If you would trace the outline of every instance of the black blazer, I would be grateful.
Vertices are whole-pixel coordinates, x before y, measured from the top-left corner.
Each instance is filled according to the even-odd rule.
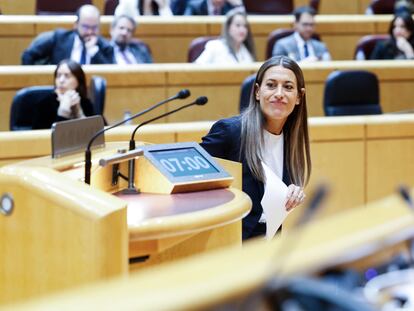
[[[57,29],[57,30],[39,35],[23,53],[22,56],[22,65],[48,64],[58,64],[61,60],[70,58],[76,33],[76,31],[72,30]],[[91,64],[108,64],[112,63],[113,48],[106,40],[99,36],[97,44],[100,50],[91,58]]]
[[[57,115],[59,104],[57,96],[53,91],[41,100],[37,103],[35,103],[34,112],[33,110],[32,127],[34,129],[50,129],[53,123],[60,121],[69,120]],[[94,114],[93,106],[88,98],[82,98],[80,103],[85,116],[90,116]]]
[[[202,0],[198,2],[188,2],[188,3],[185,10],[184,15],[209,15],[208,9],[207,0]],[[222,8],[220,14],[224,15],[229,11],[235,7],[227,2],[226,2]]]
[[[262,214],[263,210],[261,203],[264,193],[264,184],[260,181],[256,179],[247,165],[244,153],[240,151],[241,143],[241,117],[237,116],[231,118],[219,120],[212,127],[209,132],[202,140],[201,146],[212,156],[226,159],[242,163],[242,190],[249,195],[252,201],[252,209],[248,215],[243,219],[242,234],[243,239],[250,238]],[[283,182],[288,185],[291,183],[286,164],[286,141],[284,142],[285,152],[283,170]]]
[[[370,59],[375,60],[397,59],[406,59],[405,54],[401,51],[398,49],[396,45],[392,39],[390,39],[386,40],[378,41],[375,46],[370,56]],[[409,40],[410,44],[414,47],[414,44],[412,40]]]

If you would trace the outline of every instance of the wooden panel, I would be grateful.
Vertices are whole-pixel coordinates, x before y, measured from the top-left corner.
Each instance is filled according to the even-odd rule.
[[[400,199],[394,196],[369,207],[356,209],[322,220],[316,221],[282,237],[269,242],[258,240],[247,243],[241,248],[229,249],[198,257],[134,274],[129,277],[86,287],[14,306],[13,310],[46,310],[75,309],[79,306],[89,306],[97,310],[103,310],[115,304],[119,310],[132,310],[138,305],[145,310],[195,310],[222,309],[231,306],[240,306],[253,310],[260,309],[264,303],[257,298],[265,286],[269,284],[269,279],[279,280],[282,275],[288,278],[293,275],[308,275],[335,266],[340,262],[350,262],[389,248],[398,243],[412,238],[414,222],[412,212],[406,208]],[[284,257],[281,250],[290,250]]]
[[[14,199],[14,210],[10,216],[0,215],[0,233],[4,240],[0,243],[1,261],[0,277],[2,284],[7,284],[0,293],[0,304],[34,296],[126,273],[127,269],[127,245],[126,206],[124,202],[99,191],[93,191],[83,184],[69,181],[58,173],[48,169],[39,169],[21,166],[1,168],[0,181],[2,193],[9,193]]]
[[[188,46],[192,39],[201,36],[216,36],[220,34],[224,17],[211,16],[207,17],[196,17],[180,16],[159,19],[153,16],[144,16],[139,18],[139,24],[135,35],[148,43],[153,53],[155,62],[186,62]],[[365,34],[386,33],[392,16],[338,15],[320,15],[316,17],[317,23],[317,31],[327,43],[334,60],[352,59],[357,40]],[[0,58],[0,63],[5,65],[20,64],[20,56],[24,49],[35,36],[42,32],[60,28],[71,29],[75,18],[74,16],[26,16],[22,17],[10,16],[4,16],[0,22],[1,27],[0,34],[0,49],[7,56]],[[258,61],[264,60],[265,48],[269,33],[278,28],[290,28],[293,21],[292,16],[250,16],[249,19],[257,48]],[[101,20],[101,32],[103,36],[109,38],[109,30],[112,17],[104,15]],[[11,39],[12,45],[7,42],[4,38]]]
[[[366,118],[359,116],[345,116],[343,117],[337,117],[333,118],[319,117],[309,119],[309,134],[311,142],[336,141],[343,140],[341,141],[350,140],[360,140],[364,139],[365,133],[365,128]],[[380,128],[384,124],[380,122]]]
[[[381,139],[369,141],[367,143],[367,200],[371,201],[379,199],[388,194],[395,193],[398,186],[404,184],[410,187],[414,187],[414,164],[413,157],[414,143],[413,138],[409,139]]]
[[[354,206],[358,206],[365,203],[365,193],[366,189],[365,180],[365,158],[364,141],[361,139],[356,141],[347,141],[313,142],[311,145],[311,153],[313,169],[310,183],[306,189],[308,195],[312,194],[317,185],[323,183],[328,186],[329,192],[327,197],[315,218],[330,216]],[[293,228],[304,211],[299,207],[291,213],[283,225],[288,229]]]
[[[205,120],[213,120],[237,114],[239,107],[240,86],[245,77],[256,71],[260,63],[250,65],[240,66],[200,66],[192,64],[168,64],[136,65],[126,68],[113,65],[105,65],[85,66],[86,76],[101,75],[107,79],[107,96],[105,110],[105,115],[109,122],[121,119],[126,111],[136,112],[174,94],[182,88],[189,88],[193,94],[185,103],[189,103],[191,99],[204,95],[209,98],[209,102],[206,106],[201,108],[204,113],[198,113],[196,107],[178,113],[162,120],[159,122],[183,122]],[[414,81],[414,63],[405,61],[371,61],[367,62],[353,61],[335,61],[302,65],[306,83],[306,90],[309,116],[323,116],[323,96],[326,78],[333,70],[351,70],[362,69],[371,71],[377,74],[380,82],[380,103],[384,112],[392,112],[409,109],[413,107],[414,90],[411,86]],[[0,130],[9,130],[9,113],[12,98],[17,90],[26,86],[51,84],[54,66],[2,66],[0,70]],[[166,105],[164,109],[173,109],[178,102]],[[156,111],[168,111],[161,108]],[[397,101],[394,94],[399,94]],[[155,116],[156,112],[147,116]]]

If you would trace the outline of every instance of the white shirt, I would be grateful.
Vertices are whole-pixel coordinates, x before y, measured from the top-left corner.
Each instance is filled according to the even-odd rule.
[[[79,63],[80,65],[81,56],[83,47],[82,42],[78,35],[76,34],[74,38],[74,41],[71,53],[70,59]],[[99,47],[96,45],[86,50],[86,64],[90,64],[91,62],[91,58],[99,51]]]
[[[284,141],[283,132],[279,135],[272,134],[266,130],[263,130],[264,138],[264,147],[262,151],[263,161],[272,171],[277,176],[281,179],[283,178],[284,149]],[[266,222],[265,214],[263,212],[259,221],[262,223]],[[266,184],[265,186],[265,192],[266,190]]]
[[[200,64],[237,64],[241,63],[245,64],[254,62],[253,57],[245,46],[246,45],[242,45],[238,51],[235,56],[231,53],[229,48],[222,39],[217,39],[215,40],[211,40],[207,42],[204,50],[200,56],[195,60],[195,63]]]

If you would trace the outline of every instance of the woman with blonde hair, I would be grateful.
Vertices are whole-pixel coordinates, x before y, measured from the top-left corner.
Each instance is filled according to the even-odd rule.
[[[204,50],[200,56],[194,62],[198,64],[226,64],[251,63],[256,60],[254,44],[249,24],[247,20],[247,16],[243,8],[236,8],[226,13],[226,20],[223,26],[221,38],[207,42]]]

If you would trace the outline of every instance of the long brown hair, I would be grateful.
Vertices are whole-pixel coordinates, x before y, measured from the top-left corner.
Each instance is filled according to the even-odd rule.
[[[87,90],[86,79],[84,71],[82,69],[81,65],[74,61],[69,59],[65,59],[61,61],[60,61],[57,66],[54,72],[54,81],[56,80],[57,72],[60,67],[64,64],[66,64],[71,72],[75,77],[76,78],[78,83],[78,87],[76,89],[82,99],[87,97]]]
[[[242,124],[241,141],[241,149],[245,155],[247,164],[255,177],[264,183],[265,178],[261,162],[263,158],[261,151],[263,149],[264,141],[263,130],[266,124],[266,120],[261,108],[260,103],[256,98],[254,89],[258,86],[261,86],[265,72],[271,67],[276,66],[281,66],[292,71],[295,74],[300,102],[288,117],[284,125],[283,130],[285,149],[285,161],[291,180],[295,185],[302,186],[306,185],[309,181],[311,170],[311,163],[309,141],[307,119],[307,109],[305,93],[300,91],[305,88],[305,83],[302,71],[297,63],[291,59],[285,56],[275,56],[266,61],[260,68],[256,76],[255,82],[255,86],[251,93],[249,105],[247,109],[241,115]]]
[[[222,37],[232,53],[235,57],[236,53],[234,47],[234,39],[230,36],[229,31],[230,26],[232,23],[234,18],[239,15],[243,17],[246,21],[247,33],[247,37],[243,43],[252,56],[253,60],[257,59],[256,58],[255,48],[253,39],[250,26],[247,19],[247,14],[243,9],[239,8],[235,8],[231,10],[226,14],[226,19],[222,29]]]

